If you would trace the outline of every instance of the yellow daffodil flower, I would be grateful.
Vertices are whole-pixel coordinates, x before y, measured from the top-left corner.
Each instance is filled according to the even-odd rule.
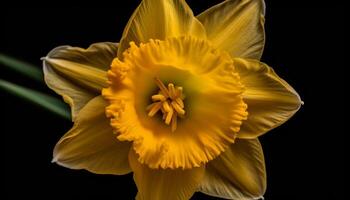
[[[71,107],[74,126],[58,141],[53,154],[53,161],[63,166],[73,169],[85,169],[94,173],[122,175],[133,172],[138,191],[136,198],[141,200],[188,199],[197,191],[210,195],[230,199],[255,199],[261,197],[266,189],[266,177],[264,159],[261,146],[257,137],[285,122],[299,109],[302,102],[294,89],[274,72],[272,68],[259,61],[264,47],[264,22],[265,6],[263,0],[226,0],[195,17],[184,0],[143,0],[131,17],[126,26],[119,44],[113,43],[101,43],[93,44],[87,49],[65,46],[55,48],[43,59],[45,79],[48,86],[62,96]]]

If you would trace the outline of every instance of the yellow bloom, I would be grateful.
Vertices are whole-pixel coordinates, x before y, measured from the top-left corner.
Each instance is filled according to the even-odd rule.
[[[44,71],[46,84],[63,97],[71,106],[74,125],[59,141],[54,150],[53,161],[63,166],[74,169],[85,169],[95,173],[120,175],[132,172],[138,189],[137,199],[147,200],[180,199],[189,199],[196,190],[209,195],[231,199],[253,199],[261,197],[266,189],[266,179],[264,159],[261,147],[257,137],[285,122],[299,109],[302,102],[294,89],[283,80],[267,65],[259,61],[264,47],[264,2],[260,0],[226,0],[195,17],[184,0],[143,0],[130,19],[125,29],[119,44],[111,43],[101,43],[93,44],[87,49],[63,46],[54,49],[44,59]]]

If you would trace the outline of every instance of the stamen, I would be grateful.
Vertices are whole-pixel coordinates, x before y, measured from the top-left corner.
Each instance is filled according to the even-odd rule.
[[[175,101],[181,108],[184,108],[184,104],[182,99],[180,98],[176,98]]]
[[[173,116],[174,111],[173,108],[170,107],[170,110],[167,114],[165,121],[166,124],[169,125]]]
[[[159,102],[155,102],[151,104],[146,107],[147,112],[148,111],[152,109],[154,105],[158,103]]]
[[[168,89],[170,98],[173,99],[175,98],[176,93],[175,92],[175,88],[173,84],[171,83],[169,84],[168,85]]]
[[[162,104],[161,102],[154,104],[150,111],[149,110],[148,116],[152,117],[153,116],[157,113],[160,108],[161,108]]]
[[[155,79],[156,83],[160,89],[163,94],[166,98],[170,96],[169,95],[168,91],[166,87],[161,80],[157,77]]]
[[[185,113],[185,111],[174,101],[172,101],[171,104],[178,114],[179,113],[180,115],[184,115]]]
[[[183,88],[181,87],[176,87],[176,94],[177,92],[176,96],[181,98],[184,99],[182,96],[183,90]]]
[[[164,101],[163,103],[163,107],[165,111],[166,112],[170,112],[170,107],[168,101]]]
[[[173,133],[176,129],[177,127],[177,116],[176,112],[175,112],[172,118],[171,125],[171,129]]]
[[[160,110],[162,113],[162,119],[166,124],[171,126],[171,131],[174,132],[177,127],[177,117],[184,118],[185,113],[183,100],[184,98],[183,91],[183,87],[175,87],[173,83],[169,83],[167,88],[160,79],[156,77],[155,81],[160,90],[159,89],[158,94],[152,95],[151,98],[154,103],[147,106],[146,110],[149,111],[148,116],[152,117]]]
[[[167,99],[161,94],[156,94],[158,95],[153,95],[152,98],[153,101],[164,101]]]

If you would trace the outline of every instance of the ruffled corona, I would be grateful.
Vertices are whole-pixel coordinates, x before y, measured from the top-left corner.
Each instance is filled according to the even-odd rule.
[[[115,58],[108,73],[109,87],[102,90],[102,94],[109,104],[106,108],[106,114],[111,120],[111,125],[114,129],[118,140],[125,141],[132,141],[134,150],[138,155],[138,160],[152,168],[181,168],[186,169],[200,166],[218,156],[234,141],[242,123],[247,117],[247,106],[242,99],[243,86],[240,81],[240,77],[235,71],[233,63],[230,56],[213,48],[207,41],[188,37],[181,37],[177,38],[170,38],[164,41],[151,40],[147,43],[137,46],[134,42],[130,42],[130,48],[123,53],[123,60]]]

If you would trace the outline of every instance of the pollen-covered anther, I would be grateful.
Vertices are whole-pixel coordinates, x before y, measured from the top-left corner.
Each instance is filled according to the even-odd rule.
[[[181,87],[175,87],[174,83],[169,83],[167,87],[164,84],[159,78],[155,78],[155,81],[160,90],[159,90],[158,94],[152,95],[151,99],[154,102],[147,107],[149,117],[153,117],[159,110],[162,114],[162,119],[166,124],[171,126],[172,133],[176,130],[177,126],[177,117],[184,117],[185,113],[183,99],[184,101],[183,88]]]

